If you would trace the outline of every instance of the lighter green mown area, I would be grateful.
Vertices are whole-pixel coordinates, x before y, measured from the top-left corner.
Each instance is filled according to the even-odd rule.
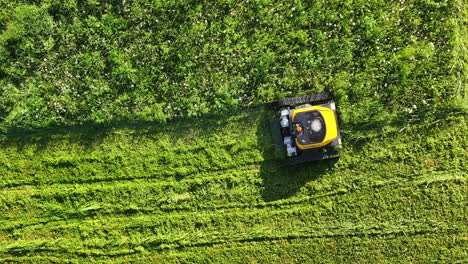
[[[252,109],[227,118],[208,117],[193,121],[173,121],[164,126],[115,127],[99,131],[86,129],[9,138],[1,143],[0,159],[1,163],[0,208],[4,213],[0,220],[0,257],[5,260],[35,262],[72,260],[78,262],[95,260],[152,262],[167,261],[179,262],[217,261],[250,262],[359,261],[373,259],[377,261],[460,261],[467,258],[467,191],[468,127],[466,112],[453,112],[443,118],[395,128],[387,126],[377,129],[364,140],[345,141],[342,157],[336,162],[323,162],[290,168],[280,167],[273,157],[268,125],[268,112],[261,109]],[[361,130],[344,127],[344,135],[358,134]]]

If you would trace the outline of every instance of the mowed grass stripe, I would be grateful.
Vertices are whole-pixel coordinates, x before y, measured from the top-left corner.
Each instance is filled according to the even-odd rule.
[[[183,139],[173,139],[176,135],[164,134],[148,135],[141,131],[118,130],[104,136],[88,135],[98,143],[87,147],[83,141],[74,138],[70,135],[46,140],[45,147],[40,147],[40,139],[30,138],[14,142],[4,141],[0,150],[0,188],[4,188],[25,185],[35,185],[59,183],[78,183],[111,182],[115,180],[183,178],[205,172],[213,172],[238,168],[252,164],[265,165],[264,170],[276,171],[267,121],[265,114],[251,115],[249,121],[221,131],[219,135],[215,134],[201,135],[201,139],[189,133],[182,135]],[[345,177],[351,177],[357,169],[361,174],[366,171],[378,171],[382,174],[392,175],[397,171],[404,175],[437,170],[468,170],[468,165],[465,161],[468,157],[468,134],[462,133],[468,129],[465,118],[462,114],[448,117],[437,124],[420,123],[404,127],[405,133],[384,133],[379,137],[374,137],[363,144],[348,145],[346,141],[341,160],[334,169],[342,171]],[[440,159],[440,153],[444,153],[446,158]],[[361,130],[352,134],[361,134]],[[199,128],[196,133],[202,133]]]
[[[258,119],[262,117],[254,114],[240,114],[241,118],[227,118],[219,122],[219,126],[210,127],[211,119],[206,119],[206,126],[196,123],[195,127],[184,128],[184,125],[178,130],[153,127],[140,130],[118,129],[102,134],[97,131],[84,129],[81,133],[75,133],[46,137],[29,136],[14,138],[9,138],[0,142],[0,186],[12,186],[24,184],[47,184],[59,182],[81,182],[100,181],[110,179],[128,179],[146,177],[158,178],[172,177],[176,176],[181,177],[195,173],[220,170],[243,166],[263,161],[262,152],[263,148],[258,146],[257,127],[259,123]],[[165,125],[177,127],[180,123],[174,122]]]
[[[258,116],[251,114],[248,120],[222,130],[219,134],[204,133],[201,127],[191,134],[154,134],[149,136],[143,131],[116,130],[109,134],[99,135],[86,135],[97,142],[88,146],[81,140],[74,138],[73,134],[57,138],[45,139],[46,143],[34,137],[12,141],[3,141],[0,151],[0,188],[27,185],[35,185],[59,183],[78,183],[111,182],[115,180],[183,178],[205,172],[213,172],[243,167],[252,164],[263,164],[274,159],[267,121],[265,112],[261,112]],[[361,171],[381,169],[381,164],[392,166],[387,170],[379,170],[392,175],[397,168],[403,174],[410,174],[421,171],[446,170],[453,169],[466,170],[468,165],[463,161],[468,158],[468,135],[462,132],[468,129],[464,116],[448,116],[445,121],[435,125],[424,123],[405,127],[405,134],[383,133],[380,138],[373,138],[357,149],[353,149],[349,146],[343,150],[343,157],[336,169],[353,171],[357,169]],[[275,170],[275,165],[271,163],[265,166],[265,170]],[[440,159],[437,153],[445,153],[448,159]],[[357,135],[363,131],[356,131]]]
[[[0,244],[0,254],[5,256],[17,254],[19,255],[33,253],[40,255],[45,252],[48,256],[52,253],[61,254],[65,253],[78,255],[103,256],[114,256],[125,254],[138,253],[143,248],[151,251],[155,250],[159,251],[179,248],[213,246],[219,244],[226,244],[240,242],[265,241],[289,239],[357,237],[408,236],[420,234],[449,233],[453,235],[461,235],[466,234],[468,230],[463,222],[444,222],[431,221],[427,222],[413,222],[401,223],[395,222],[365,223],[340,225],[336,226],[332,225],[305,227],[291,229],[287,228],[267,227],[260,229],[241,232],[184,233],[177,235],[165,235],[145,237],[141,236],[136,238],[122,237],[114,239],[110,238],[74,239],[67,238],[49,239],[19,240],[12,243]]]
[[[428,163],[435,157],[429,156],[419,156],[408,157],[409,161],[403,160],[398,163],[398,157],[395,162],[381,163],[379,166],[380,170],[371,170],[358,174],[354,173],[356,165],[350,164],[350,156],[346,156],[346,151],[344,151],[344,157],[337,164],[337,169],[331,169],[325,164],[314,164],[301,166],[301,168],[281,168],[273,163],[260,163],[259,174],[263,179],[263,187],[268,192],[278,197],[268,197],[268,193],[262,196],[263,200],[267,200],[273,198],[281,198],[281,192],[298,191],[293,188],[283,188],[289,185],[295,187],[303,185],[306,187],[305,192],[306,196],[309,192],[316,192],[324,189],[333,190],[348,185],[360,185],[362,180],[367,183],[370,181],[383,182],[395,176],[391,175],[399,174],[401,178],[412,179],[416,175],[408,175],[408,169],[414,170],[418,168],[424,171]],[[198,178],[211,172],[196,173],[178,177],[173,176],[170,178],[179,180],[180,184],[180,188],[174,187],[176,195],[181,193],[178,189],[183,187],[185,183],[184,179],[193,179],[196,183]],[[467,155],[468,150],[461,148],[459,152],[454,150],[452,159],[438,165],[443,168],[451,164],[453,159],[460,159]],[[59,200],[63,200],[64,195],[60,198],[60,193],[77,193],[73,189],[61,190],[58,193],[50,189],[45,189],[45,195],[38,194],[38,196],[46,196],[50,194]],[[463,140],[467,137],[466,133],[458,132],[458,134],[452,135],[452,140],[450,144],[467,144]],[[4,201],[13,200],[17,200],[16,195],[12,195],[8,190],[12,190],[16,188],[4,188],[0,195],[5,196]],[[95,190],[105,189],[108,185],[111,191],[114,185],[112,181],[107,185],[107,183],[95,184],[98,186]],[[369,157],[370,160],[375,159],[379,160],[382,152],[385,147],[383,147],[373,153],[377,157]],[[364,145],[363,150],[356,152],[356,156],[360,158],[365,154],[370,152]],[[41,187],[35,187],[25,186],[21,192],[28,196],[29,190],[37,189]],[[440,134],[444,134],[444,127],[432,129],[436,131],[435,137],[439,137]],[[85,186],[93,186],[93,184],[85,185],[80,186],[81,193],[85,194],[95,189],[86,190]],[[466,124],[462,118],[457,124],[461,127],[458,131],[462,131]],[[221,180],[225,170],[215,171]],[[415,143],[409,142],[409,150]],[[369,147],[373,148],[373,142],[369,142]],[[365,167],[361,171],[365,171],[367,165],[361,165]],[[457,171],[461,167],[451,168]],[[304,175],[312,175],[312,177],[304,177]],[[467,167],[466,163],[459,165]],[[125,192],[125,185],[121,189]],[[402,148],[400,143],[397,148]],[[429,170],[428,175],[433,174]],[[225,188],[219,191],[224,192]],[[389,147],[393,147],[389,142]],[[214,181],[217,176],[213,176]],[[312,181],[314,177],[318,179]],[[258,178],[256,182],[261,182]],[[163,182],[168,179],[162,179]],[[284,196],[289,195],[286,192]],[[292,173],[295,175],[287,175]],[[79,191],[77,195],[81,195]],[[92,202],[91,198],[88,202]]]
[[[131,241],[146,237],[152,237],[156,234],[166,237],[186,235],[197,233],[201,236],[208,233],[223,234],[227,232],[255,232],[269,227],[273,230],[287,228],[293,229],[321,225],[357,225],[363,223],[396,222],[403,223],[418,221],[466,222],[468,214],[463,206],[468,202],[465,194],[468,189],[465,184],[445,183],[437,183],[427,186],[407,186],[403,188],[382,188],[320,199],[287,208],[236,209],[195,212],[139,215],[131,217],[95,216],[86,220],[69,218],[42,224],[28,226],[27,222],[16,222],[17,226],[2,230],[3,243],[21,240],[27,241],[40,238],[49,240],[60,239],[75,240],[86,239],[90,241],[104,237],[111,240],[119,239],[125,237]],[[460,209],[457,210],[448,209],[450,205]]]
[[[310,195],[298,195],[272,202],[264,202],[262,198],[266,190],[261,187],[262,181],[253,169],[251,176],[239,178],[231,175],[218,178],[210,178],[206,181],[202,180],[180,182],[175,186],[163,184],[155,184],[140,182],[131,185],[117,186],[107,186],[79,189],[75,191],[69,189],[59,190],[54,188],[35,193],[28,190],[2,199],[1,204],[9,213],[0,217],[4,223],[0,229],[9,229],[19,224],[14,220],[28,215],[28,219],[33,222],[43,222],[50,218],[55,219],[92,217],[96,215],[135,214],[143,213],[148,214],[184,211],[190,212],[203,210],[207,211],[225,209],[248,208],[276,208],[297,205],[310,202],[318,199],[357,192],[364,192],[378,188],[399,188],[411,186],[427,186],[432,184],[445,182],[466,185],[466,175],[455,174],[423,175],[410,180],[397,178],[384,181],[372,182],[372,180],[333,186]],[[26,223],[21,221],[20,226]]]
[[[179,180],[182,179],[199,178],[199,175],[204,175],[222,173],[225,171],[242,171],[244,167],[259,166],[260,162],[255,162],[246,163],[241,166],[237,165],[230,167],[218,168],[214,168],[210,170],[202,170],[192,169],[185,167],[172,173],[133,176],[113,178],[101,177],[89,178],[83,177],[79,179],[68,179],[50,183],[33,180],[29,182],[9,182],[0,187],[0,190],[5,192],[19,190],[26,188],[41,188],[41,186],[50,186],[52,185],[57,186],[61,185],[65,186],[70,185],[92,185],[109,184],[111,185],[117,182],[134,182],[143,181],[147,182],[156,181],[164,183],[175,179]],[[179,171],[185,171],[182,173]],[[164,177],[160,176],[164,175]]]
[[[7,199],[15,200],[24,196],[48,198],[53,199],[65,193],[75,194],[104,191],[107,189],[127,189],[144,188],[146,187],[151,188],[182,185],[191,184],[201,184],[214,181],[239,180],[246,180],[253,177],[258,178],[259,170],[259,165],[251,165],[240,168],[229,169],[192,174],[186,177],[179,179],[175,178],[157,179],[148,178],[125,180],[114,180],[110,182],[74,183],[56,183],[45,185],[24,185],[0,189],[0,193]]]
[[[162,263],[166,262],[185,263],[211,262],[216,263],[247,263],[256,261],[259,257],[267,263],[294,263],[299,261],[303,263],[357,262],[364,260],[374,263],[390,262],[390,263],[403,261],[419,263],[440,262],[455,262],[462,263],[466,258],[466,233],[438,232],[426,233],[389,235],[310,238],[292,238],[268,240],[233,242],[193,247],[182,247],[175,250],[158,251],[155,255],[143,247],[137,247],[132,250],[122,251],[120,255],[105,256],[101,255],[92,255],[85,251],[71,253],[64,250],[60,253],[47,254],[46,247],[43,254],[27,254],[27,252],[13,256],[3,254],[0,258],[1,262],[40,263],[62,263],[65,258],[72,263],[96,262],[101,263]]]
[[[248,230],[255,230],[265,228],[295,228],[307,226],[326,225],[330,226],[337,225],[352,225],[364,222],[371,223],[379,223],[383,221],[394,221],[405,223],[412,221],[430,221],[463,222],[467,220],[465,215],[461,212],[451,214],[445,210],[435,207],[441,201],[416,203],[410,199],[397,202],[395,206],[383,203],[364,204],[363,206],[372,205],[372,209],[357,214],[348,208],[358,208],[353,204],[346,208],[342,201],[336,201],[335,207],[330,208],[330,203],[315,203],[311,205],[305,205],[288,208],[243,210],[232,210],[208,212],[178,213],[173,214],[128,216],[96,217],[85,220],[77,219],[60,220],[47,223],[28,226],[24,223],[22,227],[15,228],[13,235],[10,230],[3,230],[4,241],[15,241],[19,239],[31,239],[35,237],[63,238],[75,239],[82,236],[95,237],[105,234],[109,238],[117,238],[123,236],[152,236],[156,234],[168,236],[172,235],[196,233],[203,234],[213,232],[221,233],[230,232],[244,232]],[[444,199],[458,199],[454,203],[461,206],[464,201],[458,197],[443,196]],[[419,206],[427,209],[424,213],[414,213]],[[375,211],[385,209],[387,212],[380,213]],[[435,195],[425,198],[434,200]],[[340,216],[334,210],[341,212]],[[406,208],[401,206],[406,203]],[[438,191],[436,195],[442,195]]]
[[[466,175],[453,174],[425,175],[410,180],[397,178],[384,181],[374,182],[370,181],[353,184],[332,186],[330,190],[324,189],[311,195],[299,195],[277,201],[267,202],[261,201],[265,191],[261,189],[261,180],[255,176],[239,179],[227,177],[223,179],[210,179],[214,182],[198,181],[194,184],[175,186],[168,185],[166,186],[137,183],[131,189],[127,186],[113,188],[109,186],[76,192],[69,190],[60,192],[8,197],[8,200],[2,200],[2,206],[8,209],[8,214],[1,217],[3,223],[1,229],[10,229],[18,225],[23,226],[29,223],[37,223],[46,222],[50,219],[57,220],[68,218],[74,218],[93,217],[97,215],[108,215],[161,214],[179,212],[192,212],[220,210],[263,208],[286,208],[291,206],[311,203],[331,197],[342,195],[349,197],[360,193],[373,192],[379,189],[387,190],[394,189],[417,188],[417,190],[423,190],[431,185],[441,186],[441,184],[446,184],[466,186]],[[22,219],[26,216],[29,221],[15,221],[15,219]]]
[[[106,248],[113,243],[119,245],[124,241],[139,241],[142,237],[158,239],[154,233],[159,230],[169,237],[179,238],[194,233],[214,239],[247,230],[253,234],[269,228],[276,229],[287,226],[293,231],[320,223],[335,223],[341,225],[351,222],[355,224],[399,220],[402,224],[415,219],[451,222],[466,221],[466,197],[466,175],[459,172],[463,164],[455,166],[448,171],[431,172],[424,169],[428,157],[416,155],[428,147],[420,147],[422,142],[444,136],[449,125],[459,130],[449,134],[450,142],[439,147],[448,148],[456,144],[463,146],[463,139],[467,137],[462,131],[466,124],[463,118],[457,118],[444,125],[431,128],[412,140],[407,136],[387,138],[377,147],[373,147],[374,140],[361,145],[361,149],[353,150],[356,156],[347,155],[332,167],[333,163],[319,163],[306,165],[293,169],[280,167],[270,160],[272,155],[259,154],[263,161],[250,170],[232,177],[223,177],[224,170],[219,171],[221,179],[217,180],[215,175],[206,182],[201,179],[211,172],[172,176],[173,184],[157,185],[157,178],[151,180],[149,186],[134,184],[129,181],[111,181],[86,184],[79,190],[55,190],[44,184],[3,189],[8,190],[26,188],[24,193],[6,191],[8,204],[3,207],[8,214],[3,222],[9,227],[2,230],[5,245],[24,239],[25,247],[13,247],[13,254],[19,254],[35,247],[41,248],[44,240],[53,241],[60,239],[83,243],[83,250],[72,254],[85,255],[88,250],[98,257],[104,251],[114,250],[114,254],[133,254],[133,249]],[[112,216],[141,215],[139,214],[160,216],[142,226],[104,228],[100,220],[83,223],[83,219],[106,219],[112,222]],[[386,147],[394,154],[395,148],[404,151],[404,155],[394,156],[379,164],[379,170],[367,170],[372,162],[382,160]],[[457,148],[451,151],[452,159],[439,164],[431,169],[445,168],[456,159],[460,159],[467,153],[462,147],[461,152]],[[175,212],[187,213],[186,217],[171,221],[170,216]],[[409,127],[409,131],[419,131],[425,128],[425,124]],[[238,213],[239,210],[253,210],[259,215]],[[35,196],[28,194],[27,188],[34,188],[38,191]],[[51,224],[35,225],[37,221],[47,221]],[[408,173],[421,168],[422,174]],[[209,211],[214,211],[213,215],[203,217]],[[458,210],[445,210],[455,206]],[[123,221],[135,219],[122,217]],[[58,221],[67,219],[69,224]],[[406,160],[401,158],[414,154]],[[367,163],[363,162],[364,157],[368,159]],[[163,177],[162,182],[169,180]]]
[[[39,173],[32,175],[26,175],[19,173],[11,179],[4,178],[0,184],[0,188],[12,187],[24,185],[47,185],[55,183],[80,183],[109,182],[117,180],[126,181],[136,179],[162,179],[174,177],[180,178],[195,174],[207,172],[215,173],[219,171],[257,164],[263,160],[261,156],[253,149],[248,151],[248,149],[234,155],[227,155],[230,157],[235,155],[235,159],[226,158],[223,162],[215,162],[211,159],[199,154],[178,155],[178,159],[182,161],[186,160],[197,161],[192,164],[183,164],[167,166],[159,164],[159,165],[150,158],[146,159],[141,159],[142,157],[132,161],[134,165],[129,165],[125,167],[116,163],[112,165],[107,164],[105,160],[94,163],[81,163],[75,167],[71,167],[66,169],[59,169],[57,174],[57,170],[51,169],[54,173],[49,174],[45,171],[43,176]],[[222,150],[217,149],[217,153],[221,153]]]
[[[313,238],[296,238],[262,241],[236,242],[206,246],[183,248],[176,251],[167,251],[156,254],[136,254],[123,256],[116,262],[108,258],[96,258],[96,260],[118,263],[136,262],[143,263],[149,263],[169,261],[176,262],[197,262],[210,261],[216,263],[245,263],[254,262],[260,258],[267,263],[346,263],[350,262],[359,263],[363,261],[371,263],[398,263],[402,261],[418,263],[443,262],[458,262],[463,263],[466,258],[466,233],[449,233],[433,233],[389,235],[385,236],[365,236]]]

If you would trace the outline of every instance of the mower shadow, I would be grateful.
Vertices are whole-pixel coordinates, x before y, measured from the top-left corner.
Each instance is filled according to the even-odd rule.
[[[262,119],[259,123],[257,131],[258,146],[263,147],[261,149],[264,161],[260,166],[260,176],[263,181],[262,197],[264,201],[269,202],[288,198],[294,195],[304,186],[309,182],[317,180],[324,175],[332,172],[338,159],[332,159],[305,163],[294,165],[284,165],[281,159],[275,158],[275,149],[270,128],[270,122],[276,119],[275,112],[267,110],[263,112]]]

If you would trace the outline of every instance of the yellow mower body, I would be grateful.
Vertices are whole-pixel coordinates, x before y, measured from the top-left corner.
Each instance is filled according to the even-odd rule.
[[[308,107],[300,108],[294,110],[291,116],[293,122],[296,122],[295,118],[298,113],[310,112],[315,110],[320,112],[324,120],[326,128],[325,136],[322,142],[311,144],[302,145],[297,138],[295,139],[297,147],[302,150],[315,148],[322,147],[327,145],[333,141],[338,137],[338,130],[337,121],[335,113],[332,109],[326,107],[320,106],[312,106]]]

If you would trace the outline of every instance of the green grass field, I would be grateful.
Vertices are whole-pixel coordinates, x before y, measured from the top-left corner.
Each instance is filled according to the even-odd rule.
[[[210,1],[204,5],[193,1],[4,1],[0,0],[0,263],[418,263],[465,263],[468,259],[468,99],[466,89],[467,56],[466,41],[467,5],[462,1],[226,1]],[[338,103],[343,140],[340,159],[283,168],[275,157],[269,125],[276,113],[261,104],[272,99],[330,90]]]

